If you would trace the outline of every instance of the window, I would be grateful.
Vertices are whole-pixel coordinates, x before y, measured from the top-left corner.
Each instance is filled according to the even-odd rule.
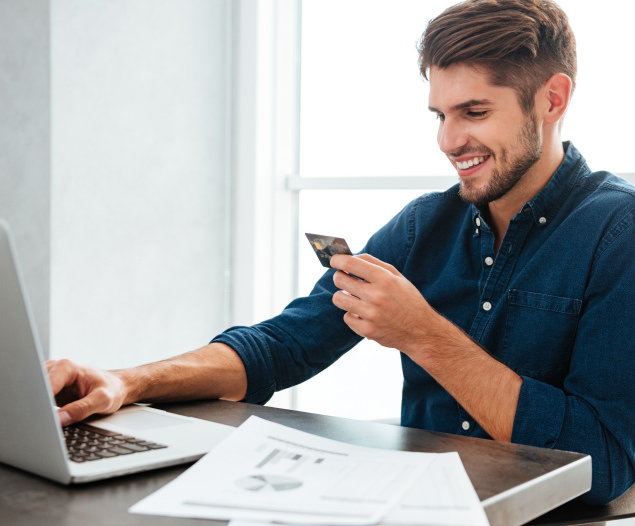
[[[418,74],[416,44],[427,22],[455,1],[443,0],[401,0],[389,3],[381,0],[326,0],[302,3],[299,173],[290,178],[289,188],[298,194],[298,293],[307,294],[321,271],[302,235],[306,231],[346,237],[353,250],[360,250],[368,237],[413,198],[430,190],[447,188],[456,181],[453,170],[436,145],[436,121],[427,109],[427,85]],[[599,13],[595,1],[563,0],[558,2],[568,14],[578,41],[579,70],[578,86],[563,128],[563,139],[570,140],[584,153],[591,167],[621,173],[635,171],[630,158],[631,133],[626,131],[634,112],[627,104],[635,73],[625,65],[622,50],[631,49],[629,16],[614,16],[625,8],[623,2],[607,0]],[[365,341],[322,374],[295,389],[294,405],[296,409],[360,418],[391,418],[399,414],[401,376],[398,352]]]

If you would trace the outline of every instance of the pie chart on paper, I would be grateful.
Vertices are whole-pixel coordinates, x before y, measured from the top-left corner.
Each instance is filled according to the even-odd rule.
[[[302,482],[299,480],[294,478],[276,475],[253,475],[238,479],[235,485],[244,490],[254,492],[276,492],[292,490],[302,486]]]

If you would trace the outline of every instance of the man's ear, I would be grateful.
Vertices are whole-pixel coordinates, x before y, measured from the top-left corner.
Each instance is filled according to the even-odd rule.
[[[544,120],[549,123],[556,123],[562,118],[568,107],[571,95],[572,85],[570,77],[563,73],[556,73],[546,83],[540,93],[542,93],[542,103]]]

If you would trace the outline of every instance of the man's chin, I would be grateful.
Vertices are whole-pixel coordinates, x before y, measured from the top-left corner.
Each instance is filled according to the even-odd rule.
[[[488,192],[483,190],[479,191],[476,189],[470,188],[462,181],[459,188],[459,195],[461,199],[467,203],[475,205],[479,208],[483,208],[487,206],[491,201],[495,200],[490,196]]]

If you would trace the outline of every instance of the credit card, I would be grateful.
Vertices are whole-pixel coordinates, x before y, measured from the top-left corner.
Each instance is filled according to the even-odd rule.
[[[347,243],[343,238],[305,233],[323,267],[331,268],[330,262],[332,255],[339,254],[353,255]]]

